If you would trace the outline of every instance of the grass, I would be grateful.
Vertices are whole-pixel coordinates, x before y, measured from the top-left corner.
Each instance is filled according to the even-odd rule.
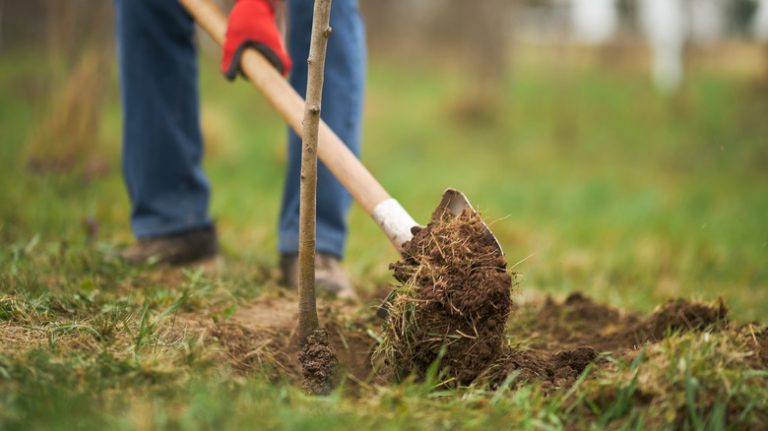
[[[328,397],[309,398],[288,382],[257,373],[243,375],[219,360],[221,348],[193,331],[185,332],[175,323],[182,313],[203,313],[224,321],[238,308],[274,289],[276,219],[285,158],[283,127],[265,103],[242,82],[231,86],[214,73],[213,60],[202,59],[203,124],[207,141],[206,168],[214,188],[212,211],[222,234],[224,260],[216,270],[155,271],[126,267],[113,256],[118,246],[129,243],[128,204],[119,173],[119,116],[115,81],[112,77],[94,150],[112,169],[94,179],[77,173],[32,174],[26,170],[25,151],[32,133],[46,114],[48,79],[37,56],[14,54],[0,58],[0,203],[0,429],[327,429],[472,429],[657,428],[718,429],[765,425],[768,402],[765,371],[744,366],[747,349],[742,338],[707,332],[672,336],[634,358],[609,358],[612,364],[569,389],[547,395],[534,384],[514,389],[475,387],[435,392],[433,381],[357,388],[357,397],[341,390]],[[390,61],[371,64],[363,158],[372,171],[418,220],[426,221],[445,186],[461,188],[485,214],[515,270],[522,273],[520,289],[522,299],[579,290],[614,306],[649,312],[667,298],[680,296],[710,301],[722,295],[737,322],[765,321],[768,310],[768,168],[768,99],[754,81],[701,70],[690,75],[681,96],[660,98],[640,73],[574,69],[563,72],[521,62],[502,89],[500,109],[488,123],[466,123],[454,114],[466,84],[452,68],[417,63],[406,69]],[[376,226],[356,207],[352,212],[347,265],[361,290],[371,292],[390,281],[386,265],[397,257]],[[367,328],[376,336],[375,321]]]

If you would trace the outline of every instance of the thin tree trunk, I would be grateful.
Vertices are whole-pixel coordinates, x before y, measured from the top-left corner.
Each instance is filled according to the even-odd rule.
[[[329,24],[331,0],[315,0],[311,41],[308,61],[308,76],[307,93],[303,123],[303,134],[304,138],[302,148],[300,192],[299,249],[299,340],[302,346],[309,335],[319,328],[316,306],[315,291],[316,208],[317,156],[318,135],[320,118],[323,81],[327,42],[331,32]]]
[[[46,8],[47,54],[49,63],[46,73],[50,98],[49,109],[39,121],[39,126],[31,133],[25,151],[28,168],[36,172],[69,172],[90,180],[109,172],[110,165],[103,153],[99,133],[103,115],[103,108],[108,95],[112,64],[111,18],[113,14],[111,2],[102,2],[92,5],[85,0],[65,2],[58,0],[48,0],[44,3]]]

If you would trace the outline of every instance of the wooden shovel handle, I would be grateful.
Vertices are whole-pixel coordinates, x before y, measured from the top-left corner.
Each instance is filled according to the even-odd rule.
[[[374,209],[380,203],[391,198],[388,193],[327,125],[321,121],[319,135],[318,156],[340,182],[369,215],[373,216]],[[241,68],[252,84],[256,86],[281,116],[299,136],[303,138],[302,123],[305,102],[291,86],[269,62],[257,50],[247,49],[241,57]],[[218,6],[211,0],[179,0],[197,22],[219,45],[223,45],[227,26],[226,17]]]

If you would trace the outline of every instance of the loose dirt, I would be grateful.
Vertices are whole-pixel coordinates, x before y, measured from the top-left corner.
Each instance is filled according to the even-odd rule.
[[[497,386],[511,376],[515,377],[516,384],[534,381],[539,381],[544,389],[555,389],[572,385],[590,363],[599,368],[605,363],[599,358],[602,351],[617,357],[632,356],[644,345],[660,341],[674,333],[707,329],[722,330],[728,326],[727,309],[721,300],[712,305],[680,299],[670,300],[648,316],[643,316],[597,303],[580,293],[572,293],[561,304],[549,297],[539,309],[520,310],[520,319],[511,319],[507,334],[514,334],[514,339],[522,340],[521,345],[507,345],[502,355],[482,377],[493,386]]]
[[[714,325],[725,325],[728,310],[721,301],[711,305],[680,299],[671,300],[659,307],[654,313],[645,317],[639,314],[596,303],[581,293],[576,292],[571,294],[559,305],[549,296],[534,321],[530,323],[529,329],[540,335],[539,339],[532,342],[533,346],[543,349],[552,349],[587,345],[599,351],[614,351],[618,349],[638,347],[648,342],[658,341],[666,337],[669,332],[693,330],[698,330]],[[512,327],[517,324],[513,320]]]
[[[494,238],[476,212],[466,208],[458,217],[448,212],[436,212],[426,228],[414,228],[414,238],[404,245],[403,258],[390,266],[399,284],[388,310],[390,318],[385,326],[385,341],[379,350],[387,367],[397,379],[413,374],[423,378],[433,363],[440,357],[440,370],[446,374],[447,381],[463,384],[469,384],[502,353],[505,323],[511,308],[512,277],[506,270],[506,263]]]

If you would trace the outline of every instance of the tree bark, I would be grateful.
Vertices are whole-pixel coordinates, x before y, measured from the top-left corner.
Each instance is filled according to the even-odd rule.
[[[319,326],[316,308],[315,291],[316,213],[317,155],[318,138],[327,42],[331,32],[329,24],[331,0],[315,0],[311,40],[308,61],[308,78],[306,100],[303,123],[303,137],[301,164],[300,193],[299,250],[299,341],[302,346],[308,338]]]

